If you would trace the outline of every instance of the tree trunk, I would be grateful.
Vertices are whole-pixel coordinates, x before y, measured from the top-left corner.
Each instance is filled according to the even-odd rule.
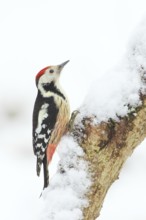
[[[95,220],[99,216],[102,205],[107,192],[112,183],[118,178],[121,169],[123,165],[126,160],[132,153],[135,148],[142,142],[145,137],[146,131],[146,98],[142,97],[143,103],[141,107],[139,107],[133,111],[126,117],[119,119],[119,122],[115,122],[111,119],[108,123],[103,122],[98,125],[94,126],[91,119],[87,118],[82,121],[83,125],[84,125],[82,131],[76,124],[73,131],[74,136],[78,139],[79,144],[83,149],[85,153],[85,158],[89,163],[89,170],[92,175],[92,179],[93,183],[91,187],[87,196],[89,202],[89,206],[83,210],[84,216],[84,220]]]

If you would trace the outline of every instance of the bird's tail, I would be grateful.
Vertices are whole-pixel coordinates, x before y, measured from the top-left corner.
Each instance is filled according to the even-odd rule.
[[[42,160],[41,159],[37,157],[36,170],[38,176],[40,176],[40,173],[42,164]]]
[[[45,153],[45,156],[43,160],[43,164],[44,178],[44,188],[43,189],[47,188],[49,184],[49,174],[48,167],[47,156]]]
[[[43,189],[48,187],[49,183],[49,175],[48,168],[47,155],[45,154],[43,161],[39,158],[37,158],[37,165],[36,169],[37,171],[37,175],[40,176],[40,174],[42,163],[43,163],[44,178],[44,188]]]

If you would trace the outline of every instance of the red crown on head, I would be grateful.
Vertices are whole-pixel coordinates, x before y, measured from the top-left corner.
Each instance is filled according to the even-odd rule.
[[[48,66],[44,68],[40,71],[38,73],[36,76],[36,80],[38,80],[45,72],[49,67],[50,66]]]

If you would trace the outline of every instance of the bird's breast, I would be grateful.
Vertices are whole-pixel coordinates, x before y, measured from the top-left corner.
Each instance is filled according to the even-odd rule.
[[[70,109],[68,101],[61,98],[58,98],[58,100],[56,100],[57,106],[59,110],[58,113],[57,118],[54,129],[53,129],[49,143],[54,144],[58,144],[61,138],[65,133],[67,131],[67,127],[70,117]]]

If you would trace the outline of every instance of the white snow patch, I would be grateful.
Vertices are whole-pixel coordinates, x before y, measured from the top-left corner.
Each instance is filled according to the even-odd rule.
[[[91,185],[91,178],[89,175],[87,162],[83,159],[84,153],[80,146],[74,141],[72,137],[67,136],[63,137],[58,149],[57,149],[61,159],[58,165],[58,171],[55,176],[51,179],[49,187],[45,190],[43,194],[44,202],[44,207],[40,219],[43,220],[69,220],[67,219],[74,220],[80,220],[83,218],[81,210],[88,205],[88,203],[85,196],[88,190]],[[62,174],[60,171],[61,168]]]
[[[141,66],[143,66],[146,70],[146,61],[145,63],[146,57],[146,17],[145,17],[135,30],[130,39],[128,43],[128,47],[127,54],[129,65],[131,65],[132,70],[133,68],[137,69]]]
[[[141,77],[146,77],[144,70],[146,70],[146,27],[145,23],[142,23],[130,40],[129,46],[125,55],[122,61],[113,69],[107,72],[99,79],[94,81],[89,92],[86,97],[80,109],[81,114],[79,114],[77,118],[78,118],[77,123],[84,117],[92,115],[96,116],[96,122],[100,123],[102,121],[108,121],[109,117],[115,120],[118,120],[118,116],[124,116],[128,114],[129,110],[128,106],[132,107],[136,107],[141,105],[140,96],[139,97],[140,91],[146,94],[146,88]]]

